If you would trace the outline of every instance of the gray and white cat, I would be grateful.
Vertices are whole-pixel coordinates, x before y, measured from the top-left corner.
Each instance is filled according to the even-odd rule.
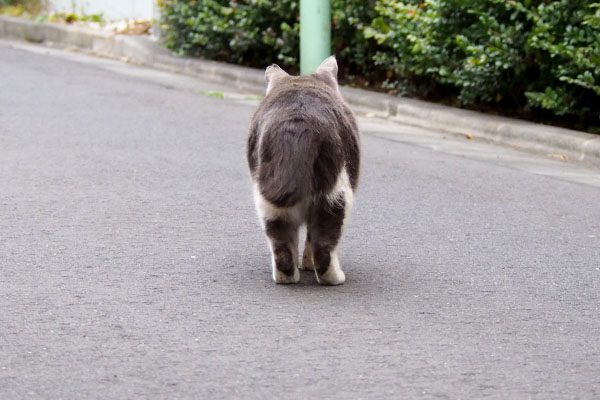
[[[353,114],[342,98],[337,81],[338,66],[332,55],[324,61],[311,76],[290,76],[276,65],[269,66],[265,73],[267,85],[266,95],[252,119],[247,145],[247,157],[254,188],[254,198],[259,216],[267,237],[272,255],[273,279],[278,283],[295,283],[299,280],[298,257],[299,227],[306,223],[307,233],[302,264],[303,269],[314,270],[319,284],[337,285],[345,283],[345,275],[341,268],[336,250],[341,237],[344,223],[353,205],[353,193],[357,185],[359,172],[360,146],[359,132]]]

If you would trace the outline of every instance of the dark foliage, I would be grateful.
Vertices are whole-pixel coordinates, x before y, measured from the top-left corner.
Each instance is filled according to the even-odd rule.
[[[595,130],[600,126],[600,3],[582,0],[404,0],[332,0],[332,52],[339,58],[341,78],[356,85],[377,87],[396,93],[466,106],[493,108],[517,115],[536,115],[569,123],[576,128]],[[276,62],[293,72],[297,71],[299,47],[299,6],[297,0],[191,0],[164,0],[160,2],[162,8],[164,39],[168,47],[179,53],[260,67]]]

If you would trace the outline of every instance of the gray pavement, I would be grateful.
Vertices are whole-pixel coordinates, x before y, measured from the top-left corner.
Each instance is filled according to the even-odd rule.
[[[362,118],[364,166],[354,212],[342,244],[341,259],[348,281],[341,287],[320,287],[308,272],[297,286],[276,286],[270,279],[268,249],[254,213],[244,157],[246,129],[257,101],[225,86],[105,60],[27,45],[0,43],[0,399],[238,398],[243,399],[290,398],[364,399],[419,398],[594,399],[600,397],[600,172],[471,140],[463,140],[371,118]],[[205,95],[209,92],[222,93],[224,99]]]

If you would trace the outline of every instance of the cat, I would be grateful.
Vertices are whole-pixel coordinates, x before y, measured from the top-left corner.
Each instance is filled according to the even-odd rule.
[[[254,190],[255,205],[271,251],[274,282],[284,284],[298,282],[300,277],[298,265],[298,246],[299,228],[306,223],[307,233],[301,268],[315,271],[318,283],[325,285],[339,285],[345,283],[345,275],[340,265],[337,250],[344,224],[353,204],[354,192],[358,183],[360,159],[360,136],[353,113],[342,98],[337,81],[338,66],[334,56],[330,56],[309,76],[290,76],[275,64],[266,68],[265,77],[267,86],[266,95],[253,116],[247,142],[247,159]]]

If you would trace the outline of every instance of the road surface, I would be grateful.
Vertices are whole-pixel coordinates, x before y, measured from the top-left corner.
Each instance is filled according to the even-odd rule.
[[[5,399],[231,399],[431,399],[600,399],[600,172],[463,138],[454,138],[364,117],[359,118],[363,136],[363,168],[354,210],[339,253],[348,281],[341,287],[321,287],[312,274],[304,271],[299,285],[277,286],[271,280],[269,250],[254,211],[245,159],[245,136],[257,99],[224,86],[112,61],[16,43],[0,42],[0,398]]]

